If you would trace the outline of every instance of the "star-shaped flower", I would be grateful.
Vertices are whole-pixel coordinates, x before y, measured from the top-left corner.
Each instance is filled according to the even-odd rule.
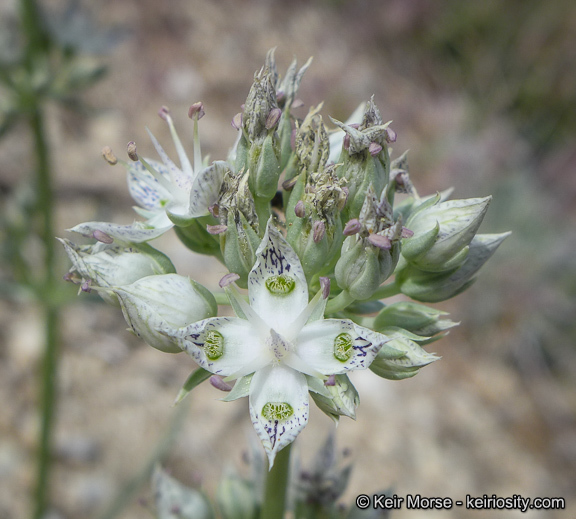
[[[277,452],[293,441],[307,423],[309,414],[309,380],[315,378],[324,381],[332,375],[342,374],[351,370],[368,368],[382,346],[389,339],[384,335],[362,327],[347,319],[322,319],[329,292],[328,279],[323,279],[322,288],[309,303],[306,279],[299,258],[270,220],[262,241],[256,253],[256,262],[248,277],[249,304],[242,298],[233,285],[229,284],[225,287],[238,317],[217,317],[203,320],[178,330],[182,348],[193,357],[200,366],[211,373],[238,380],[234,389],[236,397],[248,395],[251,419],[267,453],[271,467]],[[229,281],[234,275],[227,275]]]
[[[139,206],[133,208],[141,216],[145,218],[145,222],[136,221],[130,225],[121,225],[105,222],[87,222],[78,225],[70,230],[86,235],[91,235],[95,232],[103,232],[119,243],[141,243],[158,237],[176,225],[188,225],[192,219],[208,215],[210,206],[217,201],[220,189],[228,164],[223,161],[215,161],[209,166],[202,161],[198,133],[198,119],[204,114],[201,102],[191,106],[189,115],[194,121],[194,168],[192,165],[176,132],[171,116],[166,108],[161,109],[159,115],[168,123],[181,166],[176,166],[150,131],[148,133],[162,162],[142,158],[137,156],[135,143],[129,143],[128,152],[134,162],[126,165],[128,186],[131,196]]]

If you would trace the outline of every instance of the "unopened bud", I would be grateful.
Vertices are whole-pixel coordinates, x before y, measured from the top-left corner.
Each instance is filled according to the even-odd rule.
[[[372,157],[376,157],[382,150],[382,146],[379,144],[375,142],[371,142],[368,149]]]
[[[81,287],[81,291],[86,293],[90,293],[91,291],[91,280],[86,280],[82,283]]]
[[[390,250],[391,246],[391,243],[389,238],[383,235],[377,234],[369,234],[368,240],[372,245],[383,250]]]
[[[137,149],[136,144],[134,141],[130,141],[127,146],[127,152],[130,159],[135,162],[139,160],[139,158],[137,154]]]
[[[218,224],[220,225],[207,225],[206,228],[207,232],[212,235],[218,235],[223,233],[227,230],[227,226],[226,225],[222,225]]]
[[[198,120],[202,118],[205,114],[204,108],[202,102],[196,102],[189,107],[188,116],[191,120],[192,119],[196,118]]]
[[[397,137],[397,133],[393,130],[390,128],[388,128],[386,129],[385,138],[388,143],[392,143],[396,142]]]
[[[216,375],[212,375],[209,379],[210,384],[217,389],[221,391],[228,392],[232,391],[232,386],[231,386],[225,382],[224,381],[220,376]]]
[[[304,218],[306,213],[305,212],[305,208],[304,204],[302,200],[301,200],[299,201],[298,201],[294,209],[296,216],[300,218]]]
[[[111,165],[116,165],[118,161],[117,157],[114,154],[112,150],[109,146],[105,146],[102,150],[102,155],[105,160]]]
[[[92,233],[92,237],[98,241],[106,244],[110,244],[114,242],[114,239],[110,236],[102,231],[98,230],[96,230]]]
[[[238,274],[234,273],[229,273],[224,276],[223,276],[219,282],[219,284],[220,288],[224,288],[234,282],[238,280],[240,277]]]
[[[282,114],[282,112],[280,108],[273,108],[269,113],[266,119],[265,126],[267,130],[273,129],[278,123]]]
[[[326,233],[326,228],[325,223],[321,220],[314,222],[313,227],[313,239],[314,243],[319,243],[324,237]]]
[[[361,223],[358,219],[354,218],[347,222],[343,230],[343,235],[345,236],[349,236],[354,235],[361,231],[362,227]]]
[[[233,118],[231,122],[232,127],[236,129],[236,130],[240,130],[242,127],[242,113],[237,113]]]

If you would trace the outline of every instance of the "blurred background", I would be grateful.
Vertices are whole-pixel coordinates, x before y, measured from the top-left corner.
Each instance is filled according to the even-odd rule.
[[[122,167],[110,168],[99,154],[106,144],[123,157],[127,141],[135,139],[143,155],[155,156],[145,130],[148,126],[173,157],[168,130],[156,111],[168,105],[183,140],[191,144],[192,125],[186,115],[190,103],[202,101],[207,112],[200,125],[203,152],[222,159],[237,135],[229,123],[240,107],[268,49],[274,46],[281,73],[295,56],[301,64],[313,55],[299,94],[305,105],[296,115],[303,117],[310,106],[325,100],[323,114],[342,120],[373,94],[384,119],[394,121],[396,156],[408,149],[412,180],[422,195],[454,186],[454,198],[494,195],[482,233],[513,231],[469,291],[438,306],[463,324],[429,348],[443,357],[414,378],[393,383],[367,373],[353,374],[362,400],[356,422],[342,420],[337,431],[338,446],[350,449],[355,468],[346,497],[389,489],[401,496],[416,494],[463,499],[467,496],[566,497],[568,511],[482,512],[457,509],[434,513],[439,519],[493,517],[564,518],[576,512],[576,233],[576,4],[569,0],[486,0],[479,2],[416,0],[317,0],[285,2],[265,0],[104,0],[98,1],[39,0],[36,27],[30,0],[10,0],[0,3],[0,232],[2,261],[0,284],[0,519],[32,517],[39,498],[52,518],[144,518],[151,503],[146,464],[158,458],[180,480],[213,493],[226,465],[240,465],[252,431],[245,399],[230,403],[217,402],[222,394],[207,384],[196,389],[179,411],[171,403],[194,365],[189,357],[162,354],[127,334],[121,313],[92,294],[75,295],[75,288],[59,280],[69,270],[68,260],[47,236],[70,237],[65,229],[88,219],[130,223],[134,217]],[[171,233],[152,243],[172,258],[180,274],[190,275],[212,289],[226,270],[207,258],[188,252]],[[328,418],[316,411],[297,442],[304,465],[333,426]],[[44,495],[38,498],[38,459],[43,454],[49,475]],[[401,509],[392,518],[420,517],[427,513]],[[54,389],[51,419],[40,412]],[[52,423],[52,441],[41,434]],[[57,315],[57,331],[45,324]],[[48,457],[42,443],[54,445]]]

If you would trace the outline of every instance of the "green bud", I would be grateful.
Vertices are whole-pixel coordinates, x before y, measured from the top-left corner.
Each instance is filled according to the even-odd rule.
[[[472,240],[486,213],[491,197],[448,201],[439,203],[439,195],[434,204],[424,204],[411,215],[406,223],[406,227],[415,234],[410,238],[404,238],[402,246],[402,253],[404,257],[410,264],[419,269],[431,272],[441,272],[450,270],[463,264],[468,254],[467,247]]]
[[[86,291],[91,287],[108,287],[129,284],[141,278],[152,275],[174,273],[175,269],[169,258],[146,243],[136,244],[130,247],[113,245],[100,242],[94,245],[78,246],[66,239],[58,239],[63,245],[72,263],[72,267],[67,277],[73,281],[88,287]],[[100,291],[99,295],[109,304],[118,305],[117,298],[104,291]]]
[[[220,247],[220,241],[218,237],[207,232],[206,225],[213,225],[219,223],[211,215],[209,216],[193,219],[191,223],[185,227],[176,226],[175,229],[176,234],[182,243],[189,249],[200,254],[210,255],[221,258]]]
[[[142,338],[147,344],[159,350],[171,353],[177,353],[181,351],[175,339],[171,336],[171,332],[200,320],[215,316],[217,312],[217,304],[212,294],[204,287],[198,283],[186,277],[172,274],[145,277],[131,284],[115,287],[110,287],[110,291],[117,295],[126,321],[137,336]]]
[[[409,331],[417,335],[430,337],[451,328],[459,324],[447,319],[442,318],[448,313],[446,312],[408,301],[404,301],[390,304],[381,309],[374,321],[373,326],[374,330],[380,332],[385,328],[390,326],[399,327]]]
[[[418,301],[425,302],[439,302],[455,296],[467,289],[475,280],[475,275],[492,255],[510,232],[501,234],[490,234],[476,235],[470,243],[467,255],[461,266],[446,272],[429,272],[421,270],[411,265],[407,266],[398,272],[396,279],[402,293]]]
[[[245,288],[247,285],[248,274],[254,265],[256,260],[255,252],[260,244],[261,240],[257,233],[247,220],[242,212],[238,211],[228,211],[227,229],[224,233],[220,234],[221,247],[225,264],[230,272],[238,274],[241,277],[236,281],[239,286]]]
[[[256,516],[259,506],[258,498],[253,483],[239,476],[234,470],[230,469],[224,476],[218,486],[216,498],[217,498],[218,506],[223,519],[252,519]]]
[[[381,283],[381,274],[379,258],[379,252],[376,248],[365,245],[364,240],[355,236],[350,236],[344,240],[341,256],[335,267],[335,276],[339,287],[348,291],[352,298],[359,300],[367,299],[374,293]]]
[[[326,415],[330,417],[337,423],[340,416],[346,416],[355,419],[355,411],[359,403],[359,396],[357,391],[347,375],[344,374],[334,375],[333,385],[326,385],[320,381],[310,382],[315,377],[308,377],[310,393],[316,404]]]
[[[397,329],[385,329],[386,334],[390,339],[381,349],[369,368],[378,376],[392,380],[399,380],[414,376],[418,373],[419,369],[440,358],[427,352],[412,339],[417,338],[412,334],[399,328]]]
[[[248,157],[248,169],[250,177],[250,187],[254,197],[271,200],[277,192],[278,186],[278,182],[281,171],[280,166],[280,153],[278,137],[273,131],[264,138],[262,143],[253,143],[250,149]]]
[[[158,468],[154,471],[153,481],[155,502],[158,519],[173,519],[176,517],[202,519],[214,519],[214,513],[207,497],[199,490],[187,487],[183,485],[175,479],[169,476],[162,469]]]

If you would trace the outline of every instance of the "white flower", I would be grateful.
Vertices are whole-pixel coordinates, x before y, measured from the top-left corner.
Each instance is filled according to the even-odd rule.
[[[126,165],[128,186],[131,195],[138,205],[134,210],[141,216],[145,218],[145,222],[136,221],[130,225],[121,225],[105,222],[89,222],[80,224],[69,230],[91,236],[95,230],[105,233],[116,241],[122,243],[140,243],[156,238],[170,229],[176,224],[187,225],[191,219],[209,215],[208,208],[217,201],[220,189],[228,164],[223,161],[215,161],[209,166],[202,161],[197,128],[199,111],[194,112],[194,168],[192,165],[179,138],[170,115],[166,109],[161,109],[160,116],[167,121],[180,162],[180,168],[174,164],[152,133],[148,130],[149,135],[162,162],[140,158],[136,161]]]
[[[182,348],[192,356],[201,367],[215,374],[238,380],[234,389],[235,396],[226,400],[248,395],[252,421],[267,453],[271,467],[277,452],[293,441],[307,423],[309,414],[308,377],[315,377],[323,381],[330,376],[368,367],[388,338],[345,319],[322,319],[329,291],[326,282],[314,298],[308,303],[308,288],[299,257],[269,220],[264,237],[256,253],[256,262],[248,277],[249,305],[244,301],[233,285],[229,285],[226,289],[238,317],[219,317],[206,319],[178,330]]]

